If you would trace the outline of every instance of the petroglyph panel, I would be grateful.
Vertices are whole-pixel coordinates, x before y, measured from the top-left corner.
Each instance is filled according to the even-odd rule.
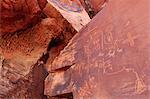
[[[71,77],[69,81],[71,83],[67,86],[63,86],[62,84],[55,84],[55,91],[60,91],[59,94],[63,94],[64,90],[58,89],[64,87],[69,91],[73,92],[74,99],[150,99],[150,65],[149,67],[150,61],[150,16],[150,1],[146,0],[120,0],[114,1],[116,0],[111,0],[106,7],[94,17],[90,23],[72,39],[68,45],[60,54],[54,61],[52,65],[52,70],[54,71],[57,69],[63,68],[68,65],[75,64],[65,71],[64,70],[65,74],[71,72],[71,75],[66,75],[62,77],[66,78]],[[51,89],[50,85],[46,84],[46,89]],[[47,95],[53,95],[47,91],[45,91]],[[73,58],[69,59],[71,54]],[[54,77],[52,82],[56,81]],[[46,82],[50,82],[50,80],[46,80]],[[56,95],[58,93],[52,92]]]

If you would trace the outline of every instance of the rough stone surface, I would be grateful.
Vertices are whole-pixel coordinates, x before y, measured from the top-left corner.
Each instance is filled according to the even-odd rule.
[[[49,66],[53,61],[54,58],[59,55],[59,53],[68,43],[70,39],[74,36],[76,32],[74,28],[72,26],[70,22],[70,24],[65,20],[67,19],[64,19],[60,12],[57,11],[53,6],[48,3],[45,8],[44,7],[43,13],[49,17],[51,17],[57,19],[58,24],[59,22],[59,27],[61,27],[63,31],[62,32],[60,36],[59,34],[60,38],[61,39],[57,39],[58,43],[59,41],[58,45],[56,41],[55,47],[52,48],[51,51],[47,52],[49,53],[49,57],[46,64],[45,64],[47,68],[48,72],[49,70]]]
[[[45,19],[44,19],[37,25],[32,29],[28,30],[28,32],[24,31],[18,38],[11,39],[11,43],[15,41],[20,41],[20,42],[13,43],[15,44],[9,47],[13,49],[9,49],[5,47],[3,47],[7,49],[2,48],[2,52],[0,53],[4,56],[1,59],[1,75],[0,75],[2,79],[0,81],[1,89],[4,89],[4,93],[3,91],[0,92],[2,92],[0,96],[2,97],[6,97],[9,99],[13,96],[13,99],[31,99],[29,98],[36,99],[42,99],[45,97],[43,92],[44,84],[44,80],[47,75],[48,68],[46,64],[45,64],[47,61],[47,64],[51,63],[55,57],[59,54],[60,50],[62,50],[69,40],[76,32],[72,27],[68,27],[69,24],[66,21],[66,27],[69,30],[65,30],[65,28],[60,28],[58,24],[56,22],[55,24],[55,19],[47,18]],[[58,39],[58,44],[55,44],[54,38],[57,38],[61,40],[59,41]],[[18,46],[18,44],[22,44],[23,42],[23,45],[27,44],[27,46]],[[21,41],[23,36],[20,36],[25,34],[24,38],[23,39],[26,41]],[[3,85],[3,81],[8,82]],[[31,32],[32,36],[28,36]],[[17,49],[12,48],[17,46]],[[5,51],[9,51],[7,52],[5,54]],[[51,44],[52,41],[54,44]],[[66,36],[61,36],[64,35]]]
[[[95,16],[99,11],[103,9],[108,2],[110,0],[80,0],[81,3],[85,9],[88,13],[91,18]]]
[[[46,0],[1,0],[0,3],[1,8],[0,11],[1,18],[0,25],[0,35],[3,35],[7,33],[12,33],[22,29],[24,29],[28,27],[33,24],[37,23],[40,18],[39,17],[39,16],[42,11],[42,10],[45,6],[47,2]]]
[[[1,78],[0,83],[1,89],[0,94],[6,93],[4,94],[5,96],[8,91],[8,90],[13,89],[13,88],[19,79],[22,78],[28,74],[33,66],[33,65],[37,63],[37,62],[43,54],[47,51],[47,47],[52,38],[55,34],[56,33],[60,34],[62,30],[59,27],[55,21],[55,19],[54,19],[46,18],[48,19],[43,19],[41,22],[31,29],[19,33],[15,35],[12,35],[1,38],[0,46],[1,50],[0,54],[2,58],[1,59],[1,67],[0,76]],[[3,80],[6,82],[7,80],[7,83],[4,83]],[[4,88],[4,93],[3,91]],[[6,85],[3,85],[4,84]]]
[[[45,95],[52,96],[56,96],[72,92],[74,99],[150,99],[150,88],[149,90],[150,82],[150,45],[150,15],[150,0],[111,0],[103,10],[96,15],[88,25],[77,34],[74,37],[60,54],[53,62],[51,68],[51,72],[45,81]]]
[[[76,32],[72,26],[62,16],[58,11],[44,0],[3,0],[0,1],[2,9],[0,13],[2,19],[0,25],[0,82],[0,98],[9,99],[45,99],[44,92],[44,80],[48,73],[48,66],[54,59],[64,47]]]
[[[92,7],[96,13],[100,11],[108,2],[110,0],[89,0]]]

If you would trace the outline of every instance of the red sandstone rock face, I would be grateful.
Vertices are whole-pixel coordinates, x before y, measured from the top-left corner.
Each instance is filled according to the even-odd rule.
[[[0,79],[1,77],[0,84],[0,98],[6,98],[10,99],[12,97],[15,99],[23,99],[23,98],[27,99],[32,98],[39,99],[43,99],[44,96],[43,91],[43,82],[47,73],[47,72],[45,64],[49,56],[48,63],[49,65],[64,47],[76,32],[68,22],[62,17],[61,16],[59,20],[54,14],[53,18],[48,18],[42,19],[42,21],[33,27],[32,28],[28,28],[27,30],[16,33],[13,35],[7,35],[3,36],[0,40]],[[60,39],[62,40],[56,42],[52,40],[55,38]],[[46,59],[41,59],[44,55]],[[55,44],[51,44],[51,42],[53,43]]]
[[[45,0],[18,0],[14,1],[10,0],[4,0],[0,2],[2,5],[2,9],[0,13],[2,16],[0,31],[0,75],[0,98],[27,99],[33,98],[38,99],[44,98],[43,90],[44,90],[43,82],[47,74],[46,62],[49,56],[48,63],[49,65],[59,53],[66,45],[71,38],[76,32],[73,27],[69,24],[55,8],[50,5],[45,7]],[[43,12],[47,18],[43,19],[39,17],[43,8],[44,10]],[[53,39],[60,39],[60,41],[54,42]],[[32,27],[27,27],[29,26],[35,24],[33,23],[37,23]],[[41,22],[38,22],[37,19],[41,19]],[[2,35],[6,33],[8,35]],[[54,43],[61,43],[57,44]]]
[[[91,18],[96,15],[99,11],[103,9],[104,7],[108,2],[108,0],[80,0],[81,3],[88,13]]]
[[[20,34],[12,35],[8,36],[8,35],[5,37],[0,39],[0,50],[1,63],[0,68],[1,66],[0,77],[1,77],[0,84],[0,90],[1,88],[0,95],[1,98],[1,94],[6,95],[7,95],[7,92],[13,89],[18,84],[16,84],[19,80],[21,78],[25,77],[31,70],[32,67],[33,69],[33,65],[37,63],[37,62],[40,58],[47,50],[48,45],[51,40],[57,32],[57,35],[60,35],[61,31],[62,31],[58,24],[57,24],[55,19],[47,18],[48,19],[43,19],[41,22],[31,29],[29,29],[23,32],[20,32]]]
[[[106,2],[110,0],[89,0],[95,12],[97,12],[101,10],[105,5],[107,3],[109,2]]]
[[[0,26],[1,24],[0,31],[1,32],[0,35],[2,35],[7,33],[11,33],[17,31],[21,29],[23,29],[27,28],[27,26],[31,25],[37,22],[39,18],[39,16],[42,10],[45,6],[47,2],[45,1],[47,0],[2,0],[0,1],[1,7],[0,13],[1,17]]]
[[[149,12],[150,8],[150,1],[146,0],[111,0],[105,8],[93,18],[91,22],[71,40],[67,47],[65,48],[55,60],[50,68],[53,73],[50,73],[45,82],[45,94],[49,96],[55,96],[63,94],[72,92],[75,99],[86,99],[90,98],[99,99],[150,99],[150,88],[149,90],[150,82],[150,28]]]

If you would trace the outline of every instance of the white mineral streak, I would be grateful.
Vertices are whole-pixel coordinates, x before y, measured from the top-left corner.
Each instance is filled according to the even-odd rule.
[[[56,0],[47,0],[51,5],[57,9],[68,22],[72,24],[72,25],[76,30],[77,31],[79,32],[80,29],[88,23],[89,23],[91,19],[90,18],[89,16],[83,7],[81,5],[80,8],[81,10],[79,12],[77,11],[63,10],[66,8],[62,9],[58,6],[62,6],[55,3],[56,2],[60,3],[63,1],[59,0],[54,1]],[[66,0],[70,3],[76,2],[74,1],[69,0],[71,1]],[[70,7],[71,9],[71,6]]]

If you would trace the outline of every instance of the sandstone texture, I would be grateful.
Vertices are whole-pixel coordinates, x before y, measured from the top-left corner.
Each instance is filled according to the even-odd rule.
[[[93,17],[100,11],[105,7],[109,0],[80,0],[81,3],[91,18]]]
[[[150,0],[1,0],[0,3],[0,99],[150,99],[150,27]]]
[[[1,3],[2,7],[1,12],[2,18],[1,22],[0,43],[0,98],[12,99],[45,99],[44,92],[44,82],[45,78],[48,74],[48,71],[46,63],[48,59],[49,60],[47,64],[50,64],[52,60],[56,57],[76,32],[74,28],[62,16],[56,9],[44,1],[36,0],[15,0],[17,1],[9,0],[2,0]],[[6,5],[11,8],[6,9]],[[54,12],[48,12],[50,11],[56,11]],[[21,16],[19,20],[19,15]]]
[[[0,33],[1,31],[0,35],[7,34],[5,33],[10,33],[18,31],[22,29],[24,29],[36,23],[40,20],[40,17],[39,16],[42,11],[42,10],[45,6],[47,2],[46,0],[1,0],[0,3],[1,10],[0,11],[1,16],[0,27]]]

